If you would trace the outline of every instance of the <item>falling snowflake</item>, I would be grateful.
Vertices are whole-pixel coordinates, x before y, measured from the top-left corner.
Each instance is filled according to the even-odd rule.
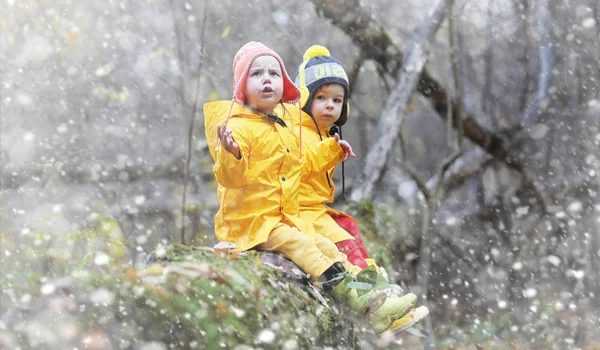
[[[272,330],[268,329],[264,329],[266,330],[261,331],[258,336],[257,338],[257,342],[266,344],[271,343],[275,340],[275,334]]]

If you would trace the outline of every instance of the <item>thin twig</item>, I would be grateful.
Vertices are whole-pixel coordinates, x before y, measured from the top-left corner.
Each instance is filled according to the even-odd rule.
[[[379,65],[377,65],[377,72],[379,77],[383,84],[387,95],[389,95],[391,91],[391,88],[386,78],[386,74],[383,68]]]
[[[365,60],[365,57],[362,51],[361,52],[360,50],[359,55],[354,64],[353,69],[350,75],[349,80],[349,95],[352,96],[357,82],[358,80],[358,76],[363,65]]]
[[[201,27],[200,40],[201,45],[199,51],[200,57],[197,70],[197,80],[195,90],[195,99],[192,108],[188,129],[188,141],[187,154],[184,175],[183,194],[182,198],[181,217],[181,240],[182,244],[185,244],[185,221],[186,211],[187,191],[189,176],[189,171],[191,160],[192,150],[193,132],[195,124],[195,118],[199,99],[200,89],[200,81],[202,70],[202,66],[204,61],[203,54],[205,43],[204,39],[206,26],[207,15],[208,11],[207,6],[208,1],[204,0],[203,19]]]
[[[451,68],[453,77],[454,87],[454,104],[452,104],[452,99],[448,93],[448,102],[451,107],[448,111],[447,121],[456,119],[457,127],[457,142],[458,150],[444,162],[441,168],[436,181],[434,193],[436,200],[439,200],[442,193],[444,178],[447,171],[454,162],[462,156],[463,152],[462,113],[462,87],[456,49],[454,21],[453,17],[452,6],[448,1],[448,24],[449,28],[448,30]],[[452,124],[447,122],[447,141],[450,146],[451,143],[451,136]],[[454,117],[451,113],[455,113]]]

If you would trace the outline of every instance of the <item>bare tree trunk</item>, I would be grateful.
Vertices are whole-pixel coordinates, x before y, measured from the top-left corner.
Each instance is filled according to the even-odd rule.
[[[185,245],[185,219],[187,215],[187,192],[189,176],[189,171],[192,153],[193,133],[195,126],[195,121],[197,108],[200,98],[200,81],[202,70],[202,66],[204,62],[203,53],[205,44],[204,41],[207,18],[208,10],[208,0],[206,0],[204,4],[203,13],[203,18],[200,30],[200,36],[201,46],[199,49],[199,57],[200,55],[197,71],[197,80],[194,95],[195,97],[190,115],[190,119],[188,127],[187,140],[187,152],[184,175],[183,191],[181,209],[181,230],[180,234],[181,238],[181,243]],[[196,233],[198,231],[193,231],[192,235]]]
[[[538,80],[537,94],[533,101],[528,107],[521,118],[521,122],[524,126],[535,121],[534,118],[544,109],[549,99],[549,90],[551,85],[552,69],[554,58],[552,47],[550,31],[551,19],[548,2],[550,0],[537,0],[537,27],[541,40],[539,48],[540,70]]]
[[[444,1],[436,0],[428,14],[414,32],[413,37],[403,61],[401,71],[398,78],[398,84],[393,88],[378,124],[376,131],[377,139],[371,146],[366,158],[364,169],[359,175],[356,183],[350,195],[352,201],[373,200],[375,184],[379,181],[389,157],[407,110],[410,99],[417,86],[420,74],[423,68],[429,52],[431,42],[446,14],[446,7]]]
[[[492,91],[493,81],[493,63],[494,59],[493,54],[493,27],[492,23],[493,19],[492,8],[492,4],[490,1],[487,5],[486,22],[487,23],[486,30],[486,42],[488,43],[488,47],[485,53],[484,60],[484,79],[482,95],[483,110],[488,116],[492,116],[492,111],[493,95]],[[493,117],[495,123],[497,127],[497,123]]]
[[[521,94],[520,109],[519,113],[523,113],[527,107],[527,102],[529,91],[530,72],[529,67],[529,52],[530,46],[528,18],[529,8],[528,0],[520,0],[518,1],[514,1],[515,10],[515,14],[518,15],[522,13],[521,25],[522,27],[521,31],[524,43],[522,54],[518,60],[524,70],[523,85]]]
[[[359,0],[311,0],[315,5],[318,11],[332,20],[333,24],[343,30],[361,50],[366,57],[374,60],[389,74],[396,80],[398,76],[397,71],[401,68],[404,54],[397,45],[393,42],[383,26],[374,19],[370,15],[361,5]],[[491,155],[512,167],[516,167],[514,160],[508,159],[507,154],[500,137],[494,134],[480,126],[473,115],[465,115],[461,129],[463,135]],[[448,102],[448,94],[441,84],[430,75],[427,70],[423,70],[418,83],[417,90],[428,99],[440,117],[446,119],[449,109],[454,109],[457,101]],[[458,128],[457,120],[453,119],[453,127]],[[456,118],[455,112],[451,117]]]

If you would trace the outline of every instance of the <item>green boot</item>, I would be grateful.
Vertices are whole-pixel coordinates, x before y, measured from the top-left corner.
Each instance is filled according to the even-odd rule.
[[[368,319],[372,327],[379,333],[380,329],[386,330],[394,321],[403,317],[413,308],[416,302],[416,295],[409,293],[403,296],[388,293],[389,288],[389,283],[380,276],[378,277],[375,270],[365,269],[354,278],[350,276],[340,263],[336,263],[329,268],[319,279],[324,289],[332,294],[337,299],[349,304],[351,310],[359,315],[364,316]]]

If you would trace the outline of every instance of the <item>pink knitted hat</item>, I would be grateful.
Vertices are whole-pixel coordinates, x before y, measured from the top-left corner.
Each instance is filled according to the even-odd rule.
[[[288,75],[283,62],[278,54],[260,42],[251,41],[247,43],[239,49],[234,58],[233,63],[234,76],[233,87],[233,100],[243,105],[245,99],[243,94],[247,79],[249,69],[254,60],[261,56],[272,56],[279,62],[283,75],[283,91],[282,100],[283,102],[292,104],[298,101],[300,97],[300,92]]]

